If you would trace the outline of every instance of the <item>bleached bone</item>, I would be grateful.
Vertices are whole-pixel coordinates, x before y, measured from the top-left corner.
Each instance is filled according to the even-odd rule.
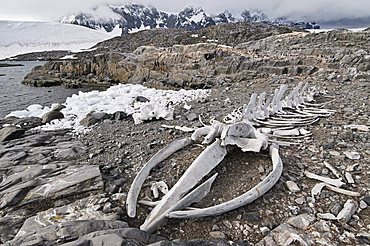
[[[199,128],[195,130],[193,134],[191,135],[191,139],[194,141],[196,141],[200,139],[202,137],[206,135],[208,135],[212,128],[212,126],[206,126]]]
[[[248,204],[260,197],[273,187],[280,177],[282,173],[283,168],[283,164],[279,155],[278,147],[275,145],[270,145],[270,155],[272,160],[273,168],[271,172],[264,180],[259,183],[254,187],[247,192],[227,202],[217,205],[206,208],[195,209],[188,211],[175,211],[168,214],[168,218],[195,218],[218,215],[235,209]]]
[[[162,124],[161,127],[170,129],[174,129],[179,130],[183,132],[194,132],[195,130],[196,129],[184,126],[174,126]]]
[[[126,204],[126,208],[128,216],[133,218],[136,214],[136,209],[137,199],[142,186],[145,180],[149,174],[151,169],[152,169],[171,155],[177,151],[189,145],[193,142],[190,138],[186,138],[178,140],[171,143],[162,149],[153,156],[142,168],[136,176],[130,187],[127,197]]]
[[[168,188],[167,184],[163,181],[158,181],[160,182],[156,182],[152,183],[151,187],[150,189],[152,190],[154,198],[158,198],[159,196],[159,192],[160,190],[163,194],[167,194],[168,192]]]
[[[305,171],[304,173],[306,177],[317,180],[321,181],[327,184],[334,185],[332,186],[340,187],[346,183],[344,183],[340,180],[342,179],[332,179],[330,178],[317,175],[308,171]]]
[[[356,211],[358,207],[358,203],[355,201],[351,199],[348,199],[344,205],[342,210],[338,213],[337,218],[338,221],[342,223],[347,223],[350,219],[352,216]]]
[[[274,136],[299,136],[300,134],[299,130],[297,129],[293,129],[289,130],[275,130],[273,133]]]
[[[239,137],[234,137],[230,136],[224,139],[222,144],[225,146],[228,145],[235,145],[239,147],[243,152],[251,151],[252,152],[260,152],[260,151],[264,144],[264,141],[260,139],[243,138]]]
[[[329,169],[337,178],[341,178],[341,175],[339,171],[329,163],[325,161],[323,162],[325,163],[323,163],[325,167]]]
[[[263,104],[265,99],[266,93],[264,92],[259,95],[258,100],[257,106],[255,111],[256,111],[255,115],[257,119],[262,119],[262,120],[266,118],[264,109]]]
[[[143,230],[153,229],[152,223],[158,218],[162,216],[167,210],[173,206],[202,179],[215,167],[223,160],[227,152],[225,147],[221,145],[221,140],[217,139],[217,140],[204,150],[194,161],[189,167],[178,181],[162,199],[158,205],[153,209],[146,219],[144,224],[139,228]]]
[[[354,180],[352,174],[348,172],[345,172],[345,177],[348,183],[350,184],[354,184]]]
[[[225,124],[221,123],[222,122],[216,121],[214,120],[212,124],[211,130],[209,132],[205,137],[203,142],[201,143],[205,144],[209,144],[213,142],[216,138],[220,136],[223,130],[224,130]]]
[[[315,200],[315,196],[320,195],[323,188],[326,187],[331,190],[335,192],[349,196],[352,196],[357,197],[361,196],[361,194],[357,192],[345,190],[346,189],[339,188],[335,186],[330,185],[322,182],[317,184],[312,188],[311,193],[313,200]]]
[[[209,192],[212,185],[214,181],[218,174],[216,173],[210,178],[199,186],[184,197],[166,211],[159,216],[154,219],[150,224],[146,226],[145,231],[149,232],[153,232],[154,231],[160,226],[164,224],[168,218],[169,217],[167,217],[170,212],[186,208],[187,207],[193,203],[196,203],[203,199]]]
[[[256,102],[257,94],[255,93],[254,92],[251,96],[250,100],[247,106],[243,112],[244,116],[243,119],[245,119],[249,121],[253,121],[255,118],[254,110],[256,106]]]

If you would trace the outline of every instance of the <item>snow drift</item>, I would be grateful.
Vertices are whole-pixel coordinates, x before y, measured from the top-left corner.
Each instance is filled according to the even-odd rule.
[[[119,31],[113,31],[109,33],[102,31],[94,30],[80,26],[67,24],[46,22],[31,22],[9,21],[0,21],[0,59],[2,59],[21,54],[40,51],[63,50],[70,50],[74,52],[89,48],[97,43],[113,37],[121,35]]]

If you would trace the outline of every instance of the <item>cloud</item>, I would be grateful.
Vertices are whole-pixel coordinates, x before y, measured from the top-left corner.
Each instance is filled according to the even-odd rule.
[[[153,6],[161,10],[169,12],[177,12],[188,6],[202,6],[206,12],[213,14],[228,10],[234,13],[238,13],[245,9],[250,10],[257,10],[265,12],[270,18],[283,16],[298,20],[333,21],[345,18],[370,18],[370,0],[356,0],[352,1],[344,0],[248,0],[217,1],[213,0],[190,0],[184,1],[162,0],[139,0],[135,2]],[[65,15],[74,13],[91,11],[92,7],[97,9],[93,12],[103,19],[110,15],[110,9],[100,6],[106,2],[117,5],[123,5],[131,2],[124,0],[62,0],[1,0],[0,19],[21,20],[56,20]]]

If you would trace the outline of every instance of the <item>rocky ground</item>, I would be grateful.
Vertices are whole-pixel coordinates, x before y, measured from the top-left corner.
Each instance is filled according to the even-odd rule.
[[[176,66],[166,66],[166,71],[172,79],[175,70],[190,73],[191,81],[173,84],[167,83],[171,79],[158,79],[159,83],[155,83],[155,77],[151,77],[144,84],[156,87],[205,87],[212,88],[212,95],[205,100],[190,103],[191,108],[176,107],[174,121],[151,121],[135,126],[130,118],[106,119],[96,124],[90,133],[78,136],[68,135],[68,130],[52,132],[32,131],[28,129],[40,124],[42,119],[6,119],[1,122],[22,125],[25,130],[14,131],[5,126],[0,133],[0,201],[0,241],[6,245],[75,244],[143,245],[159,242],[155,245],[229,245],[228,240],[240,245],[370,245],[370,150],[370,139],[368,127],[352,128],[344,127],[353,124],[369,126],[370,68],[370,31],[354,33],[342,30],[319,34],[291,33],[274,35],[228,47],[213,44],[176,46],[172,48],[136,48],[133,67],[145,67],[147,57],[162,57],[165,65],[174,62]],[[151,235],[137,229],[151,209],[144,205],[139,205],[137,218],[131,219],[126,215],[125,201],[129,186],[138,171],[151,156],[171,141],[189,135],[178,130],[165,128],[162,124],[194,127],[201,126],[197,119],[200,114],[205,123],[214,118],[221,121],[226,114],[248,102],[251,92],[271,92],[283,83],[291,88],[303,80],[330,96],[317,99],[325,101],[336,99],[325,107],[337,111],[334,115],[308,127],[314,135],[305,139],[297,146],[281,147],[280,152],[284,166],[282,177],[271,190],[253,203],[223,215],[201,219],[171,220],[157,232]],[[247,191],[271,171],[271,162],[266,151],[258,154],[243,153],[235,149],[230,151],[226,158],[216,169],[219,175],[210,193],[196,206],[207,206],[220,203]],[[174,155],[153,171],[145,184],[140,197],[154,199],[150,191],[151,182],[164,180],[171,188],[191,162],[205,147],[201,145],[192,145]],[[324,188],[320,195],[312,199],[311,190],[318,181],[309,178],[303,173],[307,171],[336,179],[335,174],[329,169],[327,163],[334,167],[344,183],[343,189],[358,192],[361,196],[348,196]],[[335,219],[346,203],[353,204],[353,210],[348,219]],[[351,156],[347,152],[356,152],[360,156]],[[334,219],[328,219],[327,213],[333,214]],[[128,67],[127,62],[120,62],[122,66]]]

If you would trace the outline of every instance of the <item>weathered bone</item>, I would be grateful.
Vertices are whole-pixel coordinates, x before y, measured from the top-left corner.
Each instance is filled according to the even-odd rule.
[[[194,161],[185,172],[179,180],[162,199],[160,203],[153,209],[147,218],[144,223],[140,228],[143,230],[153,229],[152,223],[154,223],[156,219],[162,216],[167,210],[173,206],[203,178],[215,167],[223,160],[226,154],[226,147],[221,146],[221,141],[218,139],[203,151]]]
[[[168,214],[168,218],[194,218],[218,215],[246,205],[252,202],[264,194],[273,187],[280,177],[283,169],[283,164],[279,155],[278,148],[276,145],[271,145],[270,150],[270,154],[272,161],[273,165],[273,169],[271,173],[262,181],[250,190],[242,195],[224,203],[206,208],[195,209],[188,211],[175,211]]]
[[[170,212],[186,208],[187,207],[193,203],[197,203],[198,202],[202,199],[209,193],[211,186],[213,183],[218,174],[216,173],[210,178],[199,186],[184,197],[166,211],[154,219],[150,224],[145,227],[145,231],[150,232],[154,232],[157,228],[165,223],[167,219],[167,217]]]
[[[191,144],[192,140],[189,138],[185,138],[183,139],[177,140],[168,145],[155,154],[142,168],[136,176],[133,182],[130,187],[127,197],[126,206],[127,214],[131,217],[135,217],[137,200],[140,190],[145,180],[149,174],[151,169],[152,169],[156,166],[161,162],[177,151]]]
[[[334,185],[332,186],[340,187],[346,183],[344,183],[340,180],[342,179],[332,179],[330,178],[317,175],[308,171],[305,171],[304,173],[306,177],[317,180],[321,181],[327,184]]]

